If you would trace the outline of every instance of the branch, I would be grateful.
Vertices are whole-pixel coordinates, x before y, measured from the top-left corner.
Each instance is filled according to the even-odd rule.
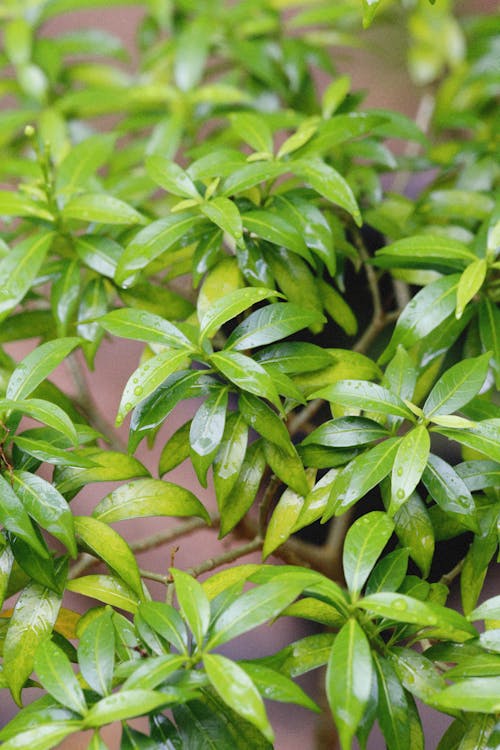
[[[186,572],[196,578],[203,573],[208,572],[228,563],[232,562],[253,552],[262,548],[263,540],[258,536],[252,540],[245,544],[227,551],[218,556],[206,560],[197,566],[187,569]]]

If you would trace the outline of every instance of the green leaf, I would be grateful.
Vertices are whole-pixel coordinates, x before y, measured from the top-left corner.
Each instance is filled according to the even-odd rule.
[[[252,680],[263,697],[266,699],[299,705],[314,711],[319,711],[317,706],[301,688],[284,675],[274,669],[255,662],[246,661],[244,662],[239,662],[239,666],[247,673]]]
[[[34,663],[34,667],[39,680],[46,691],[55,698],[58,702],[79,714],[84,715],[87,710],[84,694],[76,678],[68,658],[64,652],[55,644],[48,639],[41,643],[37,650]]]
[[[48,558],[48,548],[45,549],[44,557],[41,557],[36,553],[20,538],[8,534],[7,536],[15,561],[19,567],[29,578],[43,586],[48,588],[57,593],[62,593],[61,581],[57,578],[52,558]],[[20,581],[21,586],[25,584],[25,581]],[[43,538],[40,533],[40,541],[43,542]]]
[[[105,193],[82,193],[70,199],[65,205],[62,211],[62,215],[64,219],[74,219],[89,223],[93,222],[105,224],[129,224],[145,223],[142,215],[126,202]]]
[[[337,476],[332,484],[329,501],[322,520],[327,520],[333,515],[340,515],[383,480],[391,470],[401,438],[389,438],[353,459]]]
[[[191,423],[191,419],[180,427],[172,434],[163,447],[160,457],[158,469],[158,473],[160,477],[174,469],[186,460],[190,454],[189,435]],[[130,439],[132,435],[129,435],[129,440],[130,450],[132,450],[133,443]]]
[[[270,742],[274,742],[274,735],[265,711],[265,707],[257,689],[251,679],[243,669],[233,661],[217,654],[204,654],[204,666],[211,683],[216,691],[224,701],[228,705],[237,713],[257,727]]]
[[[77,144],[72,146],[70,150],[58,167],[56,179],[56,190],[66,195],[71,195],[86,186],[89,179],[102,166],[109,160],[113,152],[116,138],[111,134],[97,134],[89,137]]]
[[[122,247],[114,240],[108,237],[97,234],[86,234],[74,238],[74,247],[79,257],[87,266],[101,275],[113,279],[115,274],[118,261],[123,251]]]
[[[339,632],[333,644],[329,658],[326,679],[326,689],[328,700],[339,734],[342,750],[347,750],[351,748],[353,738],[369,701],[373,666],[369,644],[364,632],[355,619],[349,619]]]
[[[42,219],[49,222],[54,222],[54,217],[48,210],[47,204],[28,199],[24,195],[7,190],[0,190],[0,216],[9,216],[35,218]]]
[[[333,364],[333,359],[328,351],[317,345],[304,342],[296,342],[292,341],[273,345],[262,349],[254,355],[256,360],[264,364],[270,365],[283,372],[291,375],[319,370]]]
[[[279,246],[284,247],[296,254],[310,260],[310,254],[305,243],[302,233],[298,230],[296,226],[285,219],[282,215],[262,209],[245,212],[242,217],[243,225],[247,231],[255,235],[260,238]]]
[[[241,413],[230,413],[227,418],[223,437],[213,463],[213,478],[217,501],[219,508],[223,507],[228,496],[233,489],[238,479],[245,458],[248,442],[248,427]]]
[[[420,480],[428,459],[430,448],[430,435],[425,425],[417,425],[402,438],[397,451],[392,469],[391,482],[391,500],[388,513],[393,516],[397,511],[408,499],[415,489]]]
[[[486,259],[478,259],[469,264],[463,272],[460,279],[457,291],[457,296],[456,317],[460,319],[466,306],[473,298],[481,288],[485,279],[487,270],[487,263]]]
[[[174,213],[164,218],[153,222],[138,232],[127,246],[118,263],[115,276],[116,282],[121,286],[131,286],[136,280],[137,272],[145,267],[156,258],[169,250],[189,234],[192,229],[201,223],[205,222],[205,218],[198,213],[190,211],[185,211],[180,213]]]
[[[8,481],[2,476],[0,476],[0,521],[6,529],[17,536],[33,549],[36,554],[46,559],[48,555],[46,547],[42,544],[35,531],[30,518],[21,501]]]
[[[228,351],[223,350],[210,356],[211,363],[231,382],[241,389],[262,397],[268,400],[280,410],[281,402],[272,377],[263,367],[251,358],[238,352]]]
[[[269,442],[265,439],[264,444],[264,454],[267,462],[276,476],[284,482],[289,487],[302,497],[306,496],[309,491],[309,485],[303,464],[298,453],[292,444],[292,452],[289,450],[285,451],[273,442]]]
[[[496,713],[500,710],[500,677],[472,678],[456,682],[455,684],[448,686],[433,697],[433,705],[442,710],[452,709],[469,712]]]
[[[304,179],[315,190],[326,199],[339,206],[349,213],[354,219],[357,225],[361,226],[362,221],[360,211],[353,193],[347,181],[332,167],[320,159],[314,157],[309,159],[299,159],[292,162],[291,167],[294,174]]]
[[[115,576],[98,574],[85,576],[67,581],[66,589],[119,608],[129,612],[135,613],[138,606],[138,598],[132,590],[125,583]]]
[[[129,546],[119,534],[101,521],[87,516],[76,516],[74,520],[76,533],[79,545],[83,547],[93,555],[102,560],[129,585],[139,598],[143,598],[143,588],[136,560]]]
[[[285,424],[282,420],[268,405],[259,398],[247,393],[241,393],[238,402],[239,411],[249,426],[255,430],[267,440],[275,444],[291,456],[295,454],[289,433]]]
[[[193,634],[198,645],[201,646],[210,622],[210,603],[201,585],[196,579],[180,570],[170,569],[170,572],[174,579],[176,593],[181,611]]]
[[[473,621],[478,620],[500,620],[500,594],[485,601],[473,610],[468,616],[469,619]]]
[[[113,335],[129,339],[152,343],[156,343],[175,348],[192,348],[192,343],[180,329],[169,321],[155,314],[131,308],[122,308],[110,312],[99,318],[99,325]]]
[[[188,635],[183,621],[177,610],[169,604],[160,602],[143,602],[140,607],[139,614],[151,628],[169,643],[170,643],[182,654],[187,654],[188,646]]]
[[[500,462],[500,432],[498,419],[479,421],[474,428],[460,429],[437,427],[435,431],[446,437],[483,454],[497,462]]]
[[[465,359],[448,369],[441,377],[431,391],[423,406],[423,411],[427,418],[444,414],[450,414],[468,403],[481,389],[487,376],[490,354],[488,353],[475,358]]]
[[[165,190],[177,196],[188,198],[192,198],[199,201],[201,197],[193,182],[189,176],[179,165],[163,156],[157,154],[147,157],[145,163],[147,173],[153,181]]]
[[[48,531],[63,543],[74,558],[77,554],[73,517],[67,502],[57,489],[43,478],[25,471],[14,471],[12,475],[13,486],[24,507],[29,514],[40,526]]]
[[[453,314],[456,306],[456,293],[460,277],[460,274],[450,274],[430,283],[417,293],[405,307],[399,317],[389,344],[379,359],[379,363],[383,364],[391,359],[399,344],[407,349],[433,331],[449,316]]]
[[[100,727],[115,722],[151,713],[172,701],[168,695],[150,690],[133,689],[131,690],[122,690],[117,693],[108,695],[93,705],[85,717],[84,724],[86,728]]]
[[[0,261],[0,320],[4,318],[24,297],[31,287],[50,248],[55,234],[42,231],[38,231],[34,237],[30,237],[19,243],[4,257]]]
[[[181,91],[186,92],[191,90],[201,83],[212,34],[212,20],[208,14],[196,17],[183,27],[176,40],[174,59],[174,77],[175,83]]]
[[[429,637],[455,640],[461,642],[477,636],[477,632],[464,617],[455,611],[430,601],[424,602],[404,594],[389,592],[380,592],[366,597],[357,602],[357,606],[360,608],[394,621],[414,624],[432,629],[429,633]]]
[[[202,316],[200,322],[200,341],[212,337],[216,332],[220,328],[227,322],[241,313],[253,305],[267,298],[276,296],[276,291],[265,288],[248,288],[237,289],[217,299]]]
[[[189,439],[191,459],[199,481],[204,487],[207,483],[206,475],[209,467],[219,448],[224,432],[228,399],[228,387],[222,387],[208,396],[198,409],[191,422]]]
[[[264,307],[251,313],[232,333],[226,343],[225,349],[243,350],[265,345],[286,337],[314,323],[323,322],[325,318],[318,312],[311,309],[307,310],[291,303],[276,303]]]
[[[115,634],[110,611],[105,610],[91,621],[80,636],[77,652],[81,674],[90,688],[102,696],[107,695],[111,692],[115,660]]]
[[[343,565],[345,578],[350,592],[354,596],[358,595],[394,530],[394,524],[387,514],[380,511],[373,511],[356,520],[349,529],[345,539],[343,551]]]
[[[233,601],[221,612],[213,623],[210,630],[206,649],[211,650],[227,642],[275,617],[293,601],[311,582],[315,583],[315,575],[297,571],[290,573],[284,578],[280,577],[276,580],[266,583],[244,593]]]
[[[422,475],[422,480],[430,494],[439,506],[446,512],[455,516],[465,526],[473,530],[477,530],[476,506],[473,497],[464,482],[450,465],[439,457],[433,454],[429,454],[427,465]]]
[[[81,730],[82,726],[81,721],[67,721],[43,724],[27,730],[8,740],[1,745],[6,750],[28,750],[35,747],[39,750],[49,750],[59,745],[65,738],[71,734]]]
[[[412,360],[404,348],[399,346],[394,356],[386,368],[384,375],[384,379],[391,391],[399,396],[403,400],[411,400],[413,397],[417,380],[417,372]]]
[[[57,469],[55,485],[62,495],[75,494],[84,486],[93,482],[120,481],[142,476],[149,475],[148,470],[135,458],[122,453],[108,450],[101,450],[97,448],[87,448],[81,450],[82,455],[86,456],[95,464],[93,468],[84,469],[69,467],[62,467]]]
[[[439,235],[423,234],[410,237],[406,237],[388,245],[376,251],[374,263],[380,267],[389,269],[400,268],[428,268],[439,271],[462,270],[466,264],[476,261],[476,256],[465,244],[453,238]]]
[[[200,210],[208,219],[229,235],[237,240],[241,239],[243,232],[242,218],[236,204],[228,198],[219,196],[200,204]]]
[[[377,674],[378,686],[378,699],[377,716],[388,747],[392,750],[406,750],[411,747],[410,734],[410,724],[408,714],[408,705],[405,692],[390,662],[373,651],[373,658]]]
[[[403,582],[405,578],[407,570],[409,553],[407,549],[397,549],[387,554],[376,564],[369,577],[366,586],[366,593],[367,595],[381,591],[397,591]]]
[[[16,603],[8,628],[3,649],[3,660],[4,674],[13,697],[17,704],[21,706],[21,691],[33,668],[36,650],[41,642],[50,635],[58,614],[61,602],[60,596],[49,589],[35,583],[30,583],[21,593]]]
[[[356,335],[358,328],[358,323],[355,314],[342,295],[339,294],[332,284],[328,284],[320,279],[319,284],[322,302],[326,311],[335,323],[341,327],[348,336],[352,336]]]
[[[143,479],[123,485],[104,497],[96,506],[92,514],[94,518],[107,524],[129,519],[151,516],[196,516],[202,518],[210,524],[210,517],[201,503],[192,492],[176,484],[156,479]]]
[[[428,576],[434,553],[434,533],[433,526],[425,505],[420,498],[417,493],[413,493],[402,507],[394,515],[395,532],[401,544],[408,549],[410,556],[419,567],[424,578]]]
[[[378,423],[370,419],[363,417],[345,417],[337,419],[326,421],[313,431],[302,441],[301,445],[318,444],[333,447],[346,447],[366,444],[382,438],[388,437],[390,432]]]
[[[479,309],[479,324],[480,336],[483,347],[486,351],[492,352],[491,365],[495,375],[495,383],[498,390],[500,388],[500,309],[491,300],[486,298],[481,303]]]
[[[187,657],[181,655],[166,654],[158,657],[151,657],[141,662],[137,666],[124,682],[124,689],[138,688],[143,689],[153,689],[158,685],[166,680],[172,672],[176,671],[184,666]]]
[[[62,338],[39,345],[18,364],[10,376],[6,391],[6,398],[16,400],[20,400],[31,394],[35,389],[65,358],[73,349],[81,343],[81,339],[73,337],[71,338]]]
[[[300,515],[304,502],[304,496],[301,496],[291,489],[287,489],[281,496],[276,505],[268,522],[264,542],[262,553],[263,560],[267,559],[276,549],[288,539],[293,532],[296,523]]]
[[[284,163],[263,161],[249,163],[235,164],[233,170],[226,174],[222,186],[222,191],[223,195],[228,196],[247,190],[261,183],[269,180],[273,180],[277,177],[288,172],[290,168],[288,164]]]
[[[486,461],[473,460],[464,462],[455,466],[455,470],[471,492],[483,489],[489,487],[494,487],[500,484],[500,465],[492,461]]]
[[[242,113],[231,114],[230,119],[232,128],[243,141],[252,147],[254,151],[273,154],[273,141],[272,134],[265,119],[257,114],[249,112],[240,112]]]
[[[23,400],[5,399],[0,399],[0,411],[8,411],[19,412],[36,420],[44,423],[66,436],[74,443],[76,442],[76,433],[74,424],[63,409],[49,401],[32,398]]]
[[[231,531],[242,518],[253,504],[265,470],[266,462],[261,441],[257,440],[249,446],[236,481],[230,492],[222,502],[218,498],[221,520],[219,536],[221,538]]]
[[[115,422],[117,426],[121,425],[126,415],[140,402],[155,391],[157,387],[163,383],[169,375],[185,366],[187,353],[185,349],[180,350],[174,349],[166,349],[145,362],[132,373],[126,385],[121,398]]]
[[[382,414],[396,415],[413,421],[414,417],[412,413],[399,397],[380,385],[363,380],[340,380],[311,394],[310,398],[322,398],[331,402],[340,404],[344,406],[354,407]]]
[[[464,564],[461,572],[460,583],[462,606],[464,613],[467,615],[473,610],[481,593],[486,575],[487,575],[490,563],[498,547],[498,540],[496,532],[479,536],[475,536],[465,557]]]

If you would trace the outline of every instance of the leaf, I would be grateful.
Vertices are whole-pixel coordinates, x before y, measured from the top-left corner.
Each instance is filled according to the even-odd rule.
[[[407,549],[396,549],[383,557],[374,567],[368,579],[366,586],[366,595],[383,591],[397,591],[403,583],[407,571],[409,554]]]
[[[6,398],[16,400],[24,399],[32,393],[35,389],[65,358],[73,349],[81,343],[81,339],[74,337],[60,338],[40,345],[21,360],[12,373],[9,379],[6,390]]]
[[[342,750],[349,750],[354,736],[369,701],[373,669],[369,643],[363,631],[355,619],[349,619],[339,632],[332,646],[328,663],[326,678],[326,689],[328,700],[339,734]]]
[[[238,241],[242,238],[243,230],[242,218],[236,204],[226,197],[219,196],[211,199],[200,204],[200,210],[207,218],[225,232]]]
[[[50,222],[54,222],[54,216],[48,210],[47,203],[31,200],[23,195],[9,190],[0,190],[0,216],[6,216],[36,218]]]
[[[222,184],[222,194],[226,196],[235,195],[251,188],[263,182],[273,180],[277,177],[288,172],[290,168],[288,163],[284,163],[265,161],[249,162],[235,163],[233,169],[225,175],[225,178]]]
[[[352,336],[356,335],[358,328],[358,323],[354,312],[344,299],[331,284],[327,284],[323,280],[319,280],[319,285],[324,308],[334,322],[341,327],[348,336]]]
[[[312,157],[308,159],[299,159],[292,162],[291,167],[294,174],[305,180],[316,191],[326,199],[339,206],[349,213],[354,219],[355,223],[360,227],[362,222],[360,211],[353,193],[347,181],[332,167],[320,159]]]
[[[208,396],[198,409],[191,422],[189,439],[191,459],[199,481],[204,487],[207,483],[206,475],[209,467],[220,445],[224,432],[228,399],[228,387],[222,387]]]
[[[310,255],[301,232],[281,215],[262,209],[248,211],[242,215],[243,226],[249,232],[264,240],[285,248],[309,260],[310,260]]]
[[[32,398],[23,400],[5,399],[0,399],[0,411],[12,410],[14,412],[19,412],[36,420],[42,422],[56,430],[69,438],[74,444],[77,438],[74,424],[62,408],[46,400]]]
[[[30,516],[43,528],[50,532],[66,546],[72,557],[76,557],[77,553],[73,517],[66,500],[52,485],[41,477],[24,471],[14,471],[12,475],[12,481],[17,494]]]
[[[471,621],[480,620],[500,620],[500,595],[497,595],[486,600],[472,611],[468,616]]]
[[[430,448],[430,435],[425,425],[417,425],[402,438],[397,451],[392,469],[391,482],[391,500],[388,513],[393,516],[412,494],[420,480],[428,459]]]
[[[205,217],[191,211],[178,212],[153,222],[137,233],[125,249],[117,265],[115,279],[118,284],[125,287],[131,286],[136,280],[137,273],[162,254],[175,246],[179,242],[189,235],[190,231],[205,221]]]
[[[139,598],[143,598],[143,589],[140,575],[136,560],[128,544],[119,534],[104,523],[94,518],[83,516],[75,516],[74,523],[79,546],[83,546],[93,555],[101,559],[130,586]]]
[[[490,563],[498,547],[498,539],[495,533],[479,536],[475,536],[465,557],[464,564],[461,572],[460,583],[462,606],[464,614],[468,615],[474,608],[481,593],[486,575],[488,571]]]
[[[145,362],[132,373],[126,385],[121,398],[115,422],[117,426],[121,425],[126,415],[141,401],[154,392],[156,388],[164,382],[168,376],[185,366],[187,354],[186,349],[166,349]]]
[[[139,610],[139,614],[151,628],[169,643],[170,643],[182,654],[188,654],[188,635],[183,621],[177,610],[169,604],[160,602],[147,602],[142,602]]]
[[[274,735],[265,711],[265,707],[257,689],[251,679],[243,669],[233,661],[219,654],[204,654],[204,667],[212,685],[221,698],[237,713],[257,727],[270,742],[274,742]]]
[[[196,88],[200,84],[203,75],[212,34],[212,20],[208,14],[198,16],[183,27],[176,40],[173,66],[173,70],[175,83],[181,91],[186,92]]]
[[[62,593],[61,581],[57,578],[52,558],[48,556],[48,550],[46,546],[44,552],[44,557],[41,557],[36,553],[20,538],[8,534],[7,537],[16,563],[26,576],[41,585],[48,588],[57,593]],[[25,581],[20,581],[19,589],[27,582]],[[43,537],[39,534],[40,541],[43,542]]]
[[[254,151],[273,154],[273,141],[272,134],[265,119],[257,114],[250,112],[240,112],[230,115],[230,120],[232,128],[239,137],[246,143],[252,147]]]
[[[483,489],[489,487],[494,487],[500,484],[500,465],[492,461],[486,461],[473,460],[457,464],[454,468],[456,472],[464,482],[471,492]]]
[[[343,566],[345,578],[349,590],[353,596],[358,595],[367,579],[376,561],[379,557],[391,536],[394,529],[394,524],[387,514],[380,511],[373,511],[356,520],[349,529],[345,539],[343,551]]]
[[[423,234],[400,239],[376,251],[374,262],[377,266],[388,269],[401,268],[428,268],[446,272],[450,270],[462,270],[464,266],[473,262],[477,259],[474,253],[462,242],[450,237],[430,234]]]
[[[377,716],[388,747],[392,750],[406,750],[411,747],[410,734],[410,725],[408,713],[408,705],[405,692],[390,662],[374,652],[373,658],[378,680],[378,701]]]
[[[469,264],[463,272],[460,279],[457,291],[457,304],[455,314],[457,318],[461,317],[466,306],[473,298],[481,288],[485,279],[487,270],[487,263],[486,259],[478,259]]]
[[[55,484],[59,492],[64,495],[75,494],[84,486],[92,482],[109,481],[121,481],[150,474],[146,468],[136,459],[125,454],[109,450],[101,450],[97,448],[81,449],[82,455],[86,456],[95,464],[93,468],[84,469],[69,467],[58,468]]]
[[[109,160],[112,154],[116,138],[111,134],[95,134],[72,146],[63,160],[58,166],[56,180],[56,188],[58,192],[71,195],[86,186],[89,179],[95,172]]]
[[[147,173],[153,181],[165,190],[178,196],[188,198],[192,198],[199,201],[201,197],[193,182],[187,173],[177,164],[161,155],[155,154],[146,158],[145,164]]]
[[[454,441],[473,449],[500,463],[500,432],[498,419],[479,421],[474,428],[461,429],[457,429],[438,427],[434,430]]]
[[[230,492],[222,502],[218,499],[221,517],[219,537],[222,538],[235,527],[253,504],[265,470],[266,462],[261,441],[257,440],[249,446],[236,481]]]
[[[263,560],[267,559],[272,553],[288,539],[293,532],[296,522],[300,515],[304,502],[304,496],[301,496],[291,489],[287,489],[281,496],[276,505],[268,522],[263,545],[262,556]]]
[[[21,707],[21,691],[26,681],[32,672],[36,651],[40,643],[49,636],[55,623],[61,602],[60,596],[49,589],[35,583],[30,583],[21,593],[16,603],[8,628],[3,649],[3,660],[4,674],[13,697],[17,704]]]
[[[85,714],[87,710],[85,698],[73,671],[69,660],[65,653],[55,644],[47,639],[38,646],[35,658],[34,665],[38,678],[45,690],[64,706],[81,715]]]
[[[479,324],[480,336],[483,347],[486,351],[492,352],[491,365],[495,375],[495,382],[497,389],[500,389],[500,310],[493,302],[486,298],[481,303],[479,309]]]
[[[196,579],[180,570],[170,569],[170,572],[174,579],[176,593],[181,611],[193,634],[197,643],[200,648],[202,643],[210,622],[210,606],[209,601],[201,585]]]
[[[246,454],[248,442],[248,427],[241,413],[230,413],[227,418],[223,437],[213,463],[213,478],[217,501],[219,508],[223,507],[227,498],[237,482]]]
[[[158,473],[160,477],[174,469],[186,460],[190,454],[189,435],[191,423],[191,419],[180,427],[172,434],[163,447],[160,457],[158,469]],[[131,436],[129,434],[129,442]]]
[[[332,485],[329,500],[322,519],[327,520],[333,515],[340,515],[384,479],[391,470],[401,438],[389,438],[350,461],[347,465],[337,476]]]
[[[382,414],[396,415],[413,421],[412,413],[399,397],[380,385],[363,380],[354,380],[347,379],[338,381],[322,389],[311,394],[310,398],[322,398],[333,403],[338,403],[344,406],[355,407]]]
[[[115,648],[115,633],[112,622],[110,611],[104,610],[87,625],[80,637],[77,651],[80,670],[83,677],[90,688],[102,696],[110,694],[112,686],[115,658],[114,652]]]
[[[74,247],[79,257],[87,266],[101,275],[113,279],[116,271],[117,264],[123,251],[121,245],[111,238],[97,234],[86,234],[74,238]]]
[[[366,444],[382,438],[388,437],[390,433],[382,426],[379,423],[364,417],[345,417],[340,419],[329,420],[325,422],[306,436],[300,445],[318,444],[333,447],[346,447]]]
[[[46,547],[41,542],[36,533],[29,516],[25,509],[23,504],[8,481],[2,476],[0,476],[0,521],[6,529],[17,536],[33,549],[36,554],[46,559],[48,555]]]
[[[399,396],[403,401],[412,399],[414,394],[417,380],[417,371],[409,355],[403,347],[399,346],[394,356],[386,368],[384,378],[390,390]]]
[[[430,601],[424,602],[404,594],[389,592],[378,592],[362,599],[356,604],[360,608],[397,622],[413,623],[422,627],[432,628],[432,637],[455,640],[461,642],[477,636],[476,631],[465,618],[455,611]]]
[[[184,666],[187,657],[181,655],[166,654],[158,657],[150,657],[141,662],[137,666],[124,682],[124,689],[138,688],[143,689],[153,689],[168,678],[172,672],[176,671]]]
[[[116,576],[98,574],[85,576],[66,581],[66,589],[119,608],[129,612],[135,613],[139,603],[137,595],[122,581]]]
[[[92,222],[104,224],[131,224],[144,223],[144,219],[140,213],[127,203],[106,193],[89,193],[80,194],[70,199],[65,205],[62,211],[62,215],[64,219],[74,219],[89,223]]]
[[[423,411],[427,418],[444,414],[450,414],[468,403],[481,389],[487,376],[490,354],[484,354],[478,357],[463,360],[450,368],[444,373],[432,389],[423,406]]]
[[[320,370],[328,366],[333,364],[333,358],[326,350],[317,345],[304,342],[293,342],[286,342],[266,347],[256,352],[254,356],[257,361],[270,365],[277,369],[290,375]]]
[[[150,690],[133,689],[128,691],[122,689],[120,692],[106,696],[92,706],[84,720],[84,728],[91,728],[103,726],[114,722],[136,717],[152,712],[167,704],[172,700],[168,695]]]
[[[285,424],[279,416],[264,402],[259,398],[247,393],[240,393],[238,401],[239,411],[249,426],[269,441],[275,444],[285,452],[291,456],[295,454],[289,433]]]
[[[0,319],[5,318],[8,312],[14,309],[30,289],[51,246],[54,238],[54,233],[39,231],[34,237],[30,237],[19,243],[4,257],[0,261]]]
[[[96,519],[107,524],[129,519],[151,516],[194,516],[202,518],[210,524],[210,517],[201,503],[192,492],[178,485],[165,481],[154,479],[143,479],[123,485],[104,497],[94,509],[92,516]]]
[[[293,601],[314,579],[314,575],[297,571],[287,575],[285,579],[279,578],[259,586],[244,593],[229,604],[218,616],[212,624],[205,650],[211,650],[227,642],[275,617]]]
[[[99,318],[99,325],[113,335],[129,339],[152,343],[156,343],[175,348],[192,348],[192,343],[180,329],[169,321],[155,314],[131,308],[122,308],[110,312]]]
[[[318,311],[304,309],[291,303],[276,303],[257,310],[250,314],[232,333],[226,343],[225,349],[245,350],[271,343],[294,333],[311,324],[324,321],[323,316]]]
[[[476,506],[473,497],[463,481],[449,464],[439,457],[433,454],[429,454],[427,465],[422,475],[422,480],[430,494],[439,506],[445,511],[450,514],[456,515],[458,520],[465,526],[473,530],[477,530]]]
[[[390,360],[399,345],[407,349],[436,329],[448,317],[453,314],[456,306],[456,293],[460,276],[459,274],[450,274],[430,283],[417,293],[405,307],[399,317],[389,344],[380,357],[378,363],[383,364]]]
[[[448,686],[433,697],[433,704],[441,710],[454,709],[468,712],[497,713],[500,709],[500,677],[485,677],[483,678],[475,678],[459,681],[452,685]]]
[[[433,526],[425,505],[420,498],[417,493],[413,493],[402,507],[395,514],[393,520],[395,524],[395,532],[401,544],[408,549],[410,556],[419,567],[424,578],[428,577],[434,553],[434,533]]]
[[[200,341],[212,337],[216,332],[220,328],[227,322],[241,313],[253,305],[267,298],[276,296],[276,291],[265,288],[248,288],[237,289],[217,299],[202,316],[200,322]]]
[[[281,402],[272,377],[263,367],[251,358],[238,352],[228,351],[223,350],[210,356],[211,363],[231,382],[241,389],[262,397],[268,400],[279,409],[281,409]]]
[[[283,450],[273,442],[264,441],[264,454],[267,462],[276,476],[294,491],[301,496],[306,496],[309,491],[309,485],[303,464],[299,455],[292,444],[293,452]]]
[[[82,726],[80,721],[66,721],[43,724],[22,732],[3,743],[2,746],[6,750],[29,750],[35,746],[38,750],[49,750],[60,744],[64,738],[73,733],[80,731]]]

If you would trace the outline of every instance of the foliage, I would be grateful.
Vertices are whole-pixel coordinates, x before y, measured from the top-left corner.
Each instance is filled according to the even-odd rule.
[[[0,211],[5,226],[0,247],[0,340],[3,345],[35,337],[40,342],[19,362],[0,348],[0,595],[3,602],[0,683],[22,708],[0,732],[2,748],[51,748],[81,728],[95,730],[88,749],[105,749],[99,728],[122,722],[121,748],[269,748],[274,740],[263,699],[288,702],[319,710],[292,678],[324,666],[326,693],[343,750],[357,737],[363,748],[376,720],[390,750],[425,746],[415,699],[454,717],[439,748],[497,748],[500,729],[500,600],[481,596],[485,577],[497,553],[499,527],[500,409],[494,398],[500,381],[498,138],[496,18],[456,19],[449,2],[295,2],[291,0],[145,2],[137,31],[139,62],[132,67],[120,40],[102,30],[80,28],[48,36],[44,24],[69,10],[127,4],[125,0],[6,0],[0,9],[3,25]],[[428,133],[399,113],[362,108],[362,96],[335,70],[329,47],[360,45],[360,27],[374,21],[374,30],[395,27],[407,38],[407,63],[414,81],[427,85]],[[207,525],[241,542],[191,570],[147,571],[138,568],[139,544],[125,542],[114,523],[146,516],[188,518],[154,543],[162,544]],[[92,369],[105,336],[141,341],[144,350],[121,395],[115,425],[130,417],[127,453],[84,391],[78,349]],[[279,616],[299,617],[328,627],[262,659],[233,660],[218,648]],[[133,455],[143,439],[151,447],[176,406],[199,398],[194,415],[164,444],[156,476]],[[183,461],[190,460],[201,486],[213,485],[219,513],[211,517],[193,492],[162,478]],[[88,483],[116,482],[88,517],[73,514],[70,502]],[[465,543],[465,557],[440,578],[434,571],[435,548],[457,538]],[[81,392],[73,399],[49,379],[61,362],[69,362]],[[319,520],[330,528],[326,544],[315,547],[295,534]],[[80,615],[65,607],[65,590],[100,603]],[[461,574],[462,614],[447,606],[448,584]],[[235,564],[256,549],[287,564]],[[414,199],[407,194],[407,174],[421,174],[422,189]],[[151,579],[165,585],[166,600],[154,602],[146,584]],[[129,726],[128,719],[149,715],[149,737]],[[22,690],[32,685],[43,695],[22,707]],[[330,80],[321,93],[314,82],[318,69]],[[381,236],[376,253],[366,241],[370,235]],[[90,572],[96,559],[108,572]]]

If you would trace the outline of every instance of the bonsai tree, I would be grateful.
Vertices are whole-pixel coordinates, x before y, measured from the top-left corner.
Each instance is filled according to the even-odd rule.
[[[20,710],[0,731],[3,750],[54,748],[72,733],[92,729],[89,749],[104,750],[101,727],[121,723],[121,748],[271,748],[274,741],[264,699],[320,709],[293,679],[321,667],[326,700],[343,750],[366,743],[376,721],[390,750],[425,747],[417,702],[452,717],[439,750],[500,746],[500,596],[486,597],[482,587],[497,555],[499,526],[500,408],[495,399],[500,378],[498,143],[498,16],[456,17],[450,2],[344,2],[143,0],[133,65],[119,39],[101,29],[57,30],[53,20],[69,11],[129,4],[107,0],[3,0],[0,217],[4,221],[0,252],[0,505],[1,689],[10,693]],[[375,43],[396,30],[411,77],[424,90],[417,123],[394,111],[363,108],[363,96],[334,65],[331,48]],[[98,356],[103,341],[113,337],[140,342],[141,353],[116,404],[116,428],[108,425],[87,384],[85,370],[104,367]],[[223,647],[277,617],[300,618],[312,624],[311,633],[260,658],[238,659]],[[176,566],[174,541],[210,527],[225,547],[189,570]],[[213,491],[219,512],[210,514],[195,492],[169,479],[169,471],[189,461],[200,485]],[[88,484],[111,481],[87,515],[77,515],[71,502]],[[156,547],[172,557],[169,570],[140,568],[140,552]],[[123,536],[135,518],[157,517],[156,535],[142,539]],[[158,466],[134,456],[142,443],[162,449]],[[63,361],[75,383],[65,391],[51,376]],[[461,609],[447,605],[450,584],[460,579]],[[149,716],[147,734],[129,724],[137,716]],[[168,431],[175,409],[182,426]]]

